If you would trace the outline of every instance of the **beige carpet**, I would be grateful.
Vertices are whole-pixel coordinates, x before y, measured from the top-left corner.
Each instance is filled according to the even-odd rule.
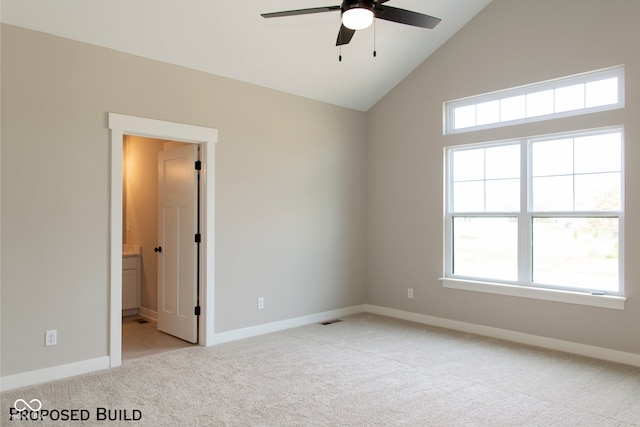
[[[118,368],[9,392],[2,394],[2,425],[130,425],[159,426],[383,426],[640,426],[640,369],[411,323],[368,314],[345,317],[342,322],[329,325],[311,325],[208,348],[193,347],[132,360]],[[35,399],[41,399],[43,410],[84,409],[89,421],[9,421],[9,410],[17,399]],[[113,417],[142,418],[138,421],[104,422],[105,411]]]

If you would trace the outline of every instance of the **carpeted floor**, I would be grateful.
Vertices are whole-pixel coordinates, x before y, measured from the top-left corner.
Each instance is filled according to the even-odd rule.
[[[369,314],[359,314],[330,325],[310,325],[208,348],[192,347],[132,360],[118,368],[3,393],[0,425],[30,425],[266,426],[640,426],[640,369],[421,325]],[[72,415],[71,409],[78,409],[77,418],[87,417],[88,421],[9,421],[9,411],[17,399],[40,399],[43,409],[57,416]],[[110,416],[121,421],[107,422]],[[140,418],[134,422],[125,419]]]

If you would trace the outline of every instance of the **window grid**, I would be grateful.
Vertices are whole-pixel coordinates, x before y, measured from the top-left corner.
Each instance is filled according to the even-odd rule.
[[[615,67],[549,81],[466,98],[444,103],[444,134],[452,134],[530,122],[590,113],[624,107],[624,66]],[[581,106],[559,105],[561,98],[557,95],[562,91],[569,91],[580,87],[582,92],[581,97],[567,96],[568,102],[574,102],[577,98]],[[550,93],[552,98],[546,102],[553,108],[550,112],[548,108],[541,111],[533,111],[536,104],[540,109],[540,103],[529,103],[529,98],[541,97],[545,93]],[[518,113],[502,108],[509,102],[513,102],[512,108],[522,108],[522,112]],[[487,118],[490,108],[494,109],[493,118]],[[458,113],[465,122],[456,124]],[[515,104],[515,99],[522,99],[522,107]],[[601,95],[592,97],[595,101],[590,101],[589,93]],[[604,87],[608,81],[611,87]],[[615,88],[611,85],[615,80]],[[478,109],[483,110],[480,115]]]
[[[577,221],[584,220],[613,219],[617,220],[617,278],[618,284],[617,289],[606,289],[608,295],[623,295],[623,211],[624,189],[622,185],[624,173],[623,168],[623,131],[621,127],[616,127],[584,132],[576,132],[565,135],[556,135],[546,138],[525,138],[500,144],[481,144],[465,147],[453,147],[447,150],[447,181],[445,227],[446,238],[445,243],[445,277],[495,282],[507,284],[514,284],[526,287],[560,289],[583,292],[601,292],[599,288],[564,286],[560,284],[534,283],[534,266],[533,262],[534,248],[534,222],[538,219],[560,220],[573,218]],[[619,210],[576,210],[574,200],[572,210],[550,211],[533,211],[532,155],[530,151],[533,143],[548,140],[556,140],[566,136],[575,139],[585,136],[619,134],[621,147],[620,158],[620,167]],[[486,210],[486,192],[483,211],[456,211],[453,202],[454,197],[453,160],[455,151],[482,149],[485,154],[486,149],[502,145],[515,145],[520,146],[520,212],[492,212]],[[483,277],[456,273],[455,258],[455,234],[454,223],[460,219],[472,220],[480,218],[515,218],[518,224],[517,231],[518,252],[517,261],[517,280],[507,280],[491,277]],[[575,176],[575,155],[572,155],[572,169],[574,173],[566,175]],[[486,187],[486,169],[484,169],[483,179]],[[575,178],[572,187],[575,195]],[[486,154],[484,160],[486,166]]]

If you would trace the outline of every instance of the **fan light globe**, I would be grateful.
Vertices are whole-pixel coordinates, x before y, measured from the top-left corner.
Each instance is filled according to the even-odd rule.
[[[344,11],[342,15],[342,24],[346,27],[353,30],[360,30],[364,29],[368,27],[373,23],[374,15],[372,11],[368,9],[357,7]]]

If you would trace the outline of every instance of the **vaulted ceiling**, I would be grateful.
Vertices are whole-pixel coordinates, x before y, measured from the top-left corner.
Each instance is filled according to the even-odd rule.
[[[366,111],[485,7],[492,0],[389,0],[388,5],[434,16],[443,19],[435,29],[431,30],[376,19],[375,26],[357,32],[350,43],[340,49],[335,46],[340,20],[340,11],[269,19],[261,18],[261,13],[285,10],[339,5],[341,0],[126,0],[0,0],[0,17],[2,22],[114,49],[120,51],[179,65],[358,110]],[[374,45],[377,55],[373,57]]]

